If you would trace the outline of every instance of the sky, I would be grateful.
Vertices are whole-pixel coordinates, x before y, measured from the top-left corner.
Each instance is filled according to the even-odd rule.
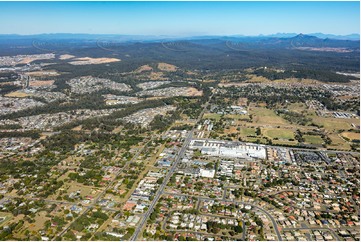
[[[354,2],[0,2],[0,34],[29,34],[52,33],[74,33],[107,34],[150,35],[185,36],[196,35],[252,35],[282,33],[322,33],[343,35],[360,32],[360,2]]]

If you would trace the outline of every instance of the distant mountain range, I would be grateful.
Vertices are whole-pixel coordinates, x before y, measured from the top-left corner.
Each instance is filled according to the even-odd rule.
[[[55,33],[53,34],[44,34],[28,35],[6,34],[0,34],[0,39],[84,39],[92,40],[97,39],[115,39],[118,41],[153,41],[176,40],[183,40],[206,39],[210,39],[245,38],[257,39],[270,38],[290,38],[300,35],[296,33],[279,33],[267,35],[248,36],[244,35],[231,35],[225,36],[215,35],[193,36],[170,36],[162,35],[158,36],[154,35],[131,35],[109,34],[89,34]],[[311,33],[305,35],[309,36],[313,36],[322,39],[327,39],[350,40],[360,40],[360,34],[339,35],[319,33]]]
[[[323,39],[329,38],[330,39],[350,40],[360,40],[360,35],[358,34],[340,35],[329,34],[319,33],[310,33],[306,35],[313,36]],[[278,34],[266,35],[263,37],[274,37],[283,38],[290,37],[294,37],[298,35],[297,33],[276,33]],[[262,36],[264,35],[259,35]]]

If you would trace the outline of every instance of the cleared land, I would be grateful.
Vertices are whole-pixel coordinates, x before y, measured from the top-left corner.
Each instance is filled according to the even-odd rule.
[[[30,81],[29,86],[34,87],[46,86],[50,86],[54,84],[54,80],[39,81],[37,80],[35,81]]]
[[[203,95],[203,91],[201,90],[199,90],[193,87],[189,87],[187,91],[188,91],[188,96],[201,96]]]
[[[61,60],[65,60],[74,58],[75,56],[67,54],[63,54],[65,55],[60,55],[59,58]]]
[[[145,65],[141,66],[134,71],[135,73],[139,73],[147,71],[151,71],[154,69],[150,66],[148,65]]]
[[[79,58],[73,59],[76,61],[72,61],[68,63],[74,65],[80,65],[97,64],[104,64],[109,63],[122,61],[120,59],[114,58],[97,58],[85,57],[83,58]]]
[[[352,141],[353,140],[360,140],[360,135],[359,133],[349,132],[344,132],[340,134],[342,135],[342,136]]]
[[[177,70],[179,68],[175,66],[167,63],[158,63],[158,64],[157,68],[162,71],[171,72],[173,72]]]
[[[9,97],[22,98],[27,97],[32,95],[22,92],[18,91],[14,91],[14,92],[9,93],[3,96]]]
[[[52,70],[48,70],[46,71],[38,71],[26,72],[26,75],[33,76],[41,77],[44,76],[57,76],[61,75],[56,71]]]

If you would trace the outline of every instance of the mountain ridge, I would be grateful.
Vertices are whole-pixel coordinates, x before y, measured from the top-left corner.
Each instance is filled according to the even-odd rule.
[[[13,34],[0,34],[0,38],[13,38],[18,39],[35,38],[54,39],[52,38],[71,39],[83,39],[106,38],[120,38],[126,40],[178,40],[201,39],[224,38],[291,38],[300,35],[309,36],[313,36],[322,39],[353,40],[358,41],[360,40],[360,35],[356,33],[345,35],[339,35],[319,33],[311,33],[307,34],[299,33],[280,33],[265,35],[262,34],[258,35],[201,35],[179,36],[157,35],[138,35],[116,34],[98,34],[76,33],[45,33],[41,34],[33,34],[29,35]]]

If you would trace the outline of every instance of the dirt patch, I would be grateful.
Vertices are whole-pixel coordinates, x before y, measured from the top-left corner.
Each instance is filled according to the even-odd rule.
[[[141,66],[134,71],[135,73],[139,73],[147,71],[151,71],[154,69],[150,66],[148,65],[145,65]]]
[[[109,63],[122,61],[120,59],[114,58],[95,58],[85,57],[83,58],[79,58],[73,59],[76,61],[72,61],[68,63],[74,65],[81,65],[98,64],[104,64]]]
[[[165,80],[164,76],[163,78],[163,73],[161,72],[151,72],[149,75],[149,79],[152,80]]]
[[[14,91],[14,92],[9,93],[3,96],[7,97],[22,98],[27,97],[32,95],[22,92],[18,91]]]
[[[74,58],[75,56],[67,54],[63,54],[65,55],[60,55],[59,58],[61,60],[65,60]]]
[[[179,68],[175,66],[167,63],[158,63],[158,64],[157,68],[162,71],[173,72],[177,70]]]
[[[201,96],[203,95],[203,91],[201,90],[196,89],[196,88],[191,87],[186,91],[188,91],[188,95],[191,96]]]
[[[50,86],[54,84],[54,80],[41,81],[37,80],[35,81],[30,81],[29,86],[32,87],[46,86]]]
[[[71,130],[76,131],[81,131],[82,129],[82,125],[80,125],[75,127]]]
[[[33,76],[58,76],[60,75],[57,71],[53,70],[49,70],[47,71],[39,71],[27,72],[26,75]]]
[[[353,140],[360,140],[360,135],[359,133],[349,132],[344,132],[340,134],[342,135],[342,136],[352,141]]]

